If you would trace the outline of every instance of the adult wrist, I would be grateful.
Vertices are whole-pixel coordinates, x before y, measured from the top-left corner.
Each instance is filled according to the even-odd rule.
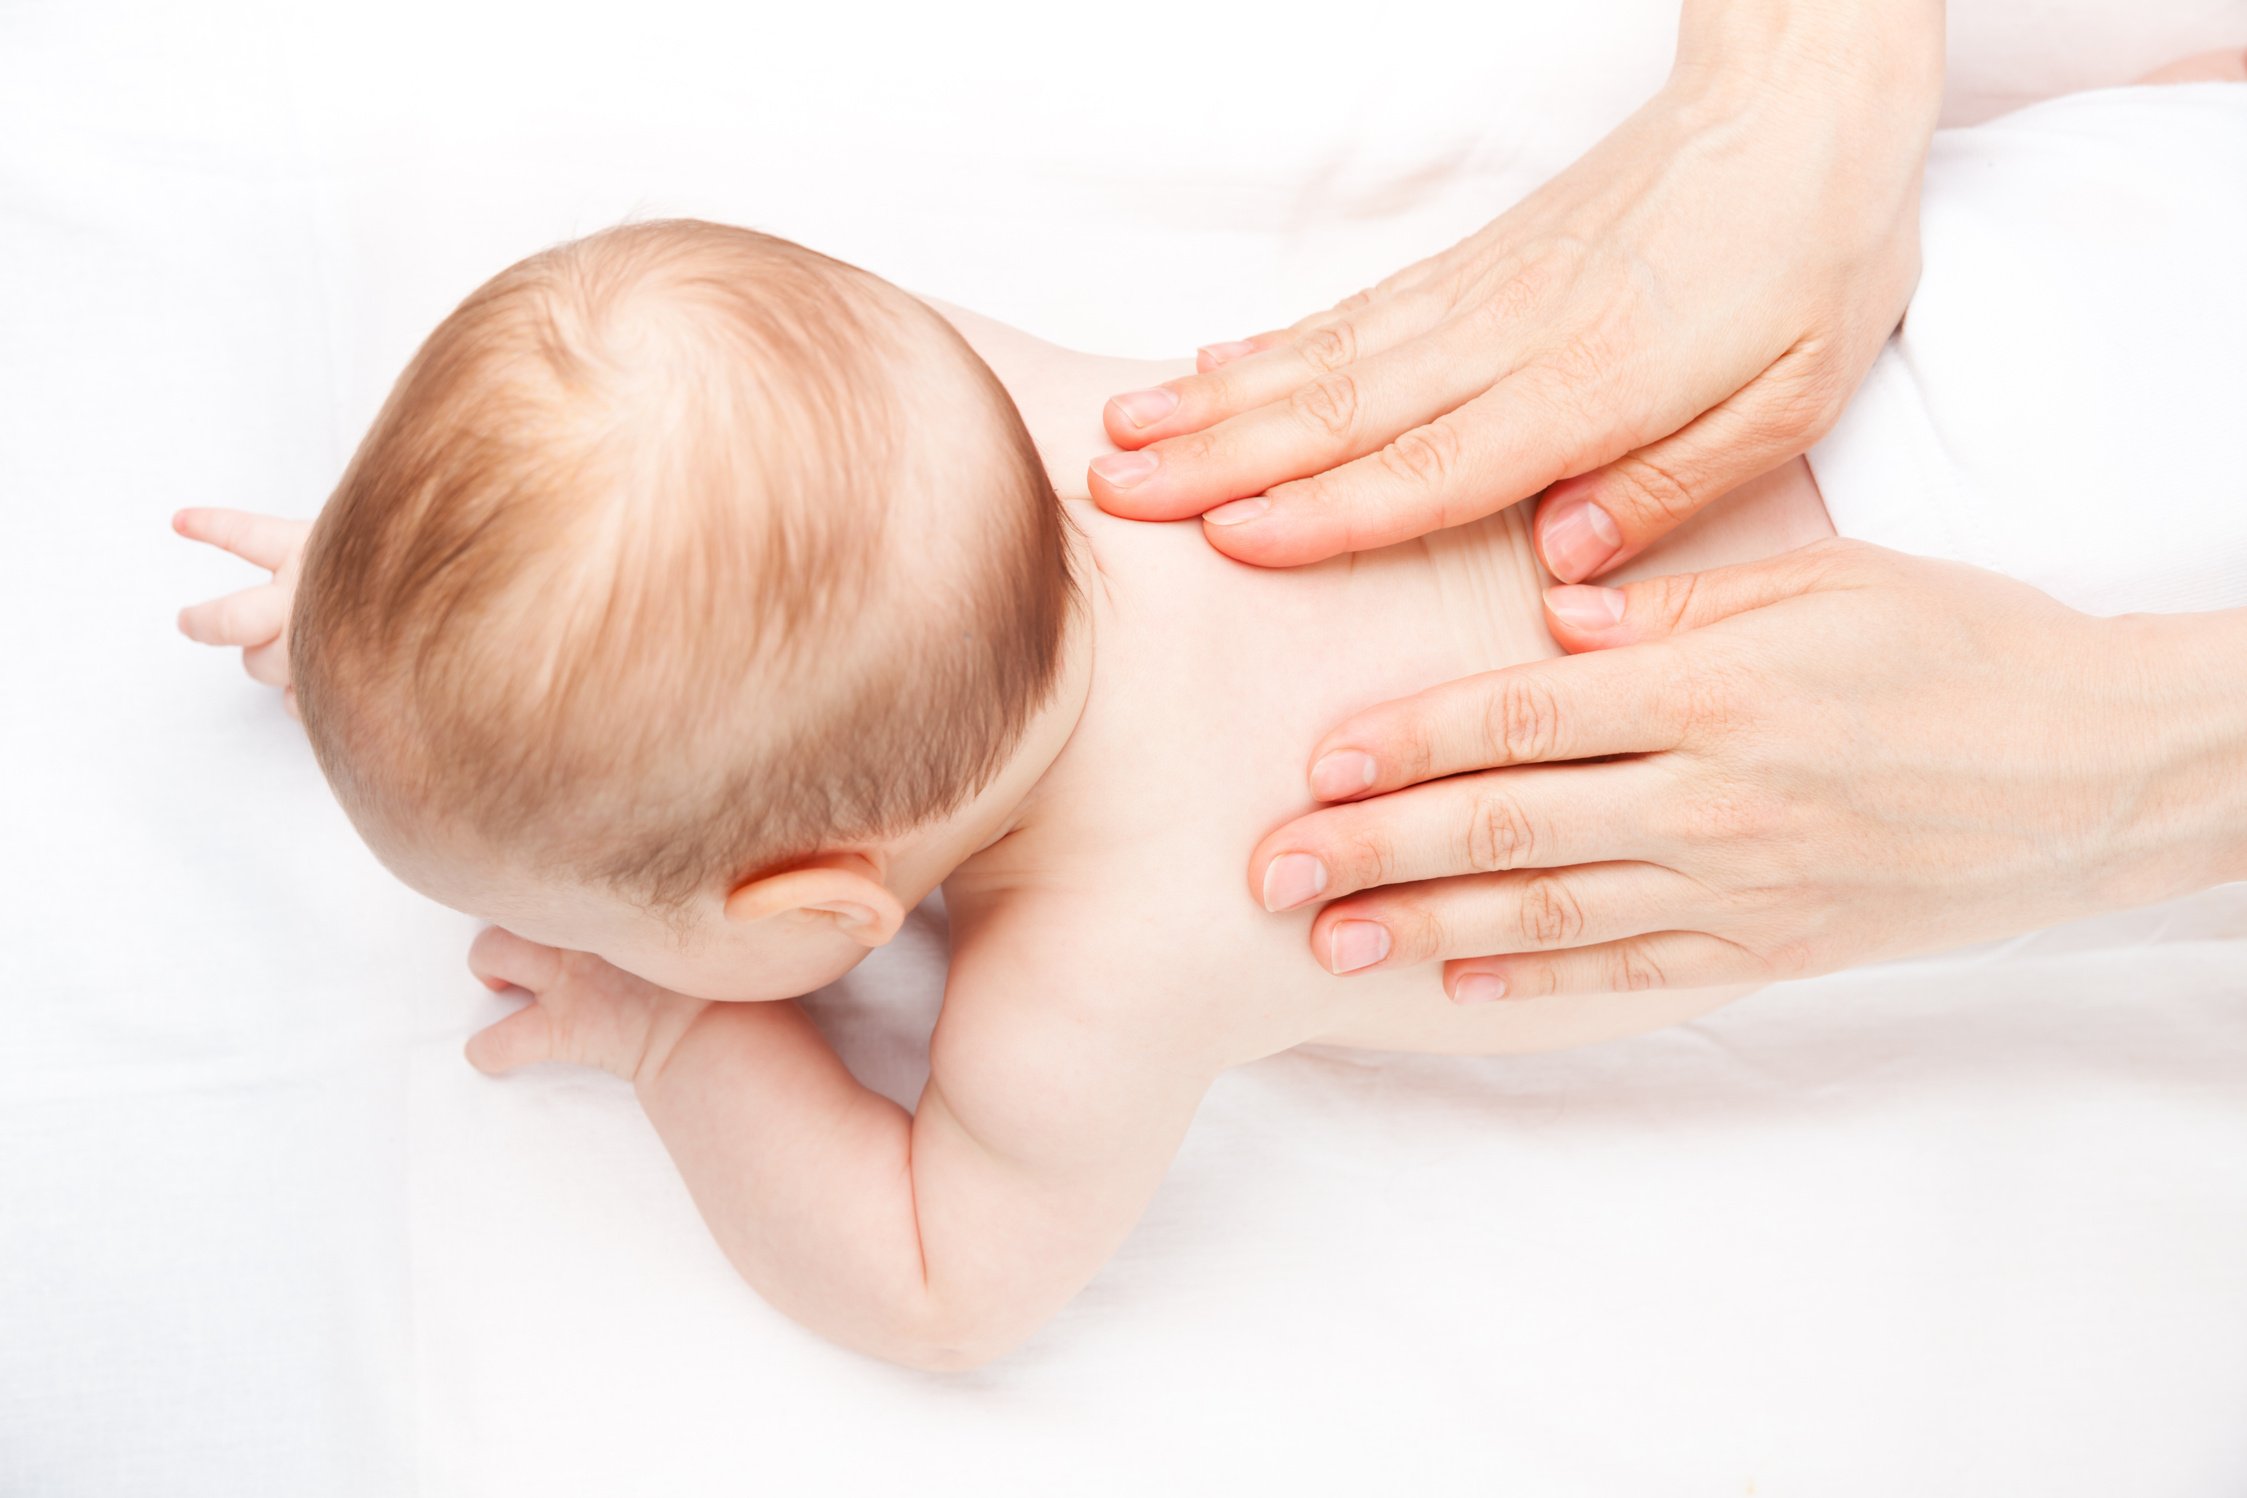
[[[1931,134],[1940,103],[1945,73],[1945,6],[1940,0],[1684,0],[1671,79],[1673,87],[1694,94],[1808,81],[1827,97],[1838,89],[1886,110],[1922,116],[1925,134]]]
[[[2134,684],[2132,699],[2140,706],[2133,719],[2101,726],[2135,760],[2116,805],[2127,808],[2139,834],[2136,903],[2185,895],[2220,883],[2247,880],[2247,609],[2197,614],[2130,616],[2104,621],[2113,668]]]

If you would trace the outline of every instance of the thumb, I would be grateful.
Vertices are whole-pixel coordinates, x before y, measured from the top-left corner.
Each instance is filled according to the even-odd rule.
[[[1571,653],[1653,641],[1837,584],[1837,563],[1857,550],[1847,542],[1821,542],[1763,560],[1696,573],[1677,574],[1635,582],[1620,588],[1577,585],[1554,586],[1545,592],[1546,621],[1556,641]]]
[[[465,1048],[466,1059],[480,1072],[496,1076],[533,1063],[554,1059],[552,1027],[545,1009],[535,1001],[471,1036]]]
[[[1595,470],[1552,484],[1539,505],[1534,526],[1538,549],[1548,568],[1563,582],[1580,582],[1607,571],[1648,547],[1719,497],[1807,450],[1833,421],[1822,407],[1805,399],[1806,369],[1783,359],[1743,389],[1673,433]]]

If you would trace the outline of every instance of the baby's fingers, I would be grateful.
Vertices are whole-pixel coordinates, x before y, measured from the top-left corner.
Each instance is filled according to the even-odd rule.
[[[191,640],[211,646],[255,647],[276,640],[284,628],[291,601],[291,592],[270,583],[184,608],[178,618],[178,628]]]
[[[544,1007],[534,1002],[473,1035],[466,1044],[465,1055],[470,1064],[487,1075],[500,1075],[522,1066],[554,1059],[552,1027]]]
[[[218,547],[267,570],[278,571],[301,546],[310,527],[308,522],[221,508],[186,508],[174,514],[172,527],[183,537]]]
[[[252,679],[269,686],[286,689],[289,684],[288,675],[289,665],[284,641],[277,636],[263,644],[244,649],[242,658],[245,669]]]
[[[552,988],[561,974],[561,952],[527,940],[499,927],[486,927],[473,941],[468,954],[469,969],[485,986],[498,990],[513,986],[538,994]]]

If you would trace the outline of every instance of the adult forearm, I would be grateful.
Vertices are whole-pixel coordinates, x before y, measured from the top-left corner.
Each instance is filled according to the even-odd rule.
[[[2120,744],[2144,746],[2143,774],[2125,783],[2116,811],[2134,827],[2141,889],[2127,891],[2133,902],[2182,895],[2214,884],[2247,879],[2247,609],[2197,614],[2129,617],[2112,621],[2119,669],[2135,674],[2146,704],[2142,721],[2107,726]]]

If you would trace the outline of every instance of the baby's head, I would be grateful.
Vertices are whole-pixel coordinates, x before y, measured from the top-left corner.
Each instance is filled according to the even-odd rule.
[[[776,238],[704,222],[669,221],[622,226],[530,257],[478,289],[428,338],[400,379],[311,534],[291,624],[291,670],[306,728],[329,782],[369,843],[400,876],[437,899],[548,944],[593,952],[661,984],[710,998],[782,997],[831,981],[896,929],[895,860],[969,806],[1005,764],[1054,688],[1076,599],[1060,506],[1006,391],[942,318],[879,278]]]

